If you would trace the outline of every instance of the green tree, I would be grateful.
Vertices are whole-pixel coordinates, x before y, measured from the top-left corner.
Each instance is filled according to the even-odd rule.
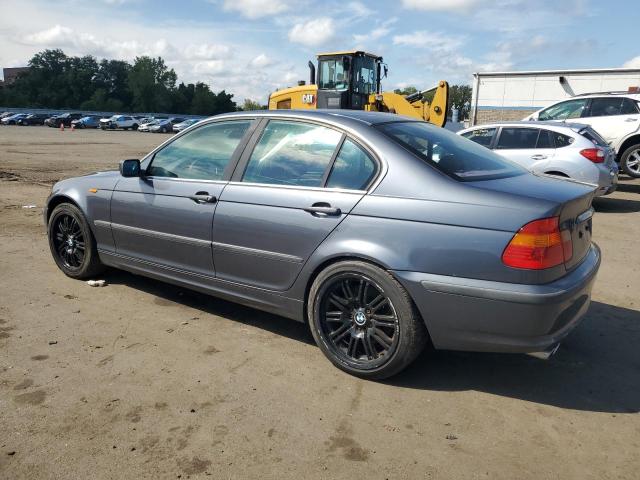
[[[394,93],[405,96],[413,94],[418,92],[417,88],[413,86],[408,86],[401,89],[396,89],[395,88]]]
[[[472,94],[471,86],[467,85],[451,85],[449,92],[449,102],[450,108],[456,108],[459,112],[459,119],[462,120],[469,117]]]
[[[247,98],[248,99],[245,99],[241,107],[238,107],[239,110],[245,111],[260,110],[264,110],[268,108],[268,106],[266,105],[261,105],[260,103]]]
[[[145,112],[151,112],[168,111],[171,106],[171,93],[175,87],[177,76],[174,70],[167,68],[162,58],[153,58],[144,56],[136,58],[128,76],[128,85],[132,95],[132,106],[134,110]]]

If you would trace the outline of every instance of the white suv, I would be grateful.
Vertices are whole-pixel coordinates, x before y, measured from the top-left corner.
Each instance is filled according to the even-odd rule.
[[[574,96],[570,99],[555,103],[528,116],[523,120],[558,121],[570,120],[589,125],[599,133],[611,146],[616,151],[617,159],[624,172],[633,177],[640,178],[640,94],[612,92]]]
[[[139,125],[139,121],[134,117],[122,115],[114,115],[107,119],[100,119],[100,126],[102,130],[111,129],[118,129],[120,128],[126,130],[128,129],[137,130]]]

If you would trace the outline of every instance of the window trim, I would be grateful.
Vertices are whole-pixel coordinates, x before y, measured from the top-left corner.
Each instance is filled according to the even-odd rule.
[[[230,179],[229,183],[236,185],[263,186],[277,188],[302,189],[329,191],[358,192],[369,192],[380,177],[384,169],[384,164],[373,151],[352,135],[335,126],[311,119],[300,119],[281,116],[273,117],[262,117],[251,138],[248,142],[242,154]],[[281,121],[314,125],[334,130],[342,135],[324,172],[320,186],[291,185],[287,185],[255,182],[243,182],[242,179],[247,168],[249,161],[267,126],[270,121]],[[359,190],[326,187],[327,180],[332,170],[337,157],[344,142],[347,138],[368,154],[374,163],[376,169],[375,173],[367,184],[363,189]]]
[[[221,182],[226,183],[230,180],[234,170],[242,153],[245,149],[248,141],[255,131],[260,121],[253,117],[245,117],[232,118],[228,117],[206,122],[197,123],[186,129],[164,142],[151,152],[144,157],[141,162],[141,177],[152,180],[162,180],[217,183]],[[220,123],[238,122],[239,121],[249,122],[249,127],[237,145],[220,179],[200,179],[173,177],[160,177],[146,174],[147,170],[152,164],[155,158],[156,154],[163,150],[184,135],[199,129]]]

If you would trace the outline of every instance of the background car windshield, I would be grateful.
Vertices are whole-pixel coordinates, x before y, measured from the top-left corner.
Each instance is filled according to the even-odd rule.
[[[428,163],[449,176],[462,181],[471,181],[510,177],[526,173],[525,169],[499,156],[488,149],[448,131],[423,122],[396,122],[381,125],[377,128],[398,143]]]
[[[539,113],[538,120],[542,121],[547,120],[562,120],[572,118],[580,118],[588,100],[585,99],[578,99],[576,100],[572,100],[554,105]]]

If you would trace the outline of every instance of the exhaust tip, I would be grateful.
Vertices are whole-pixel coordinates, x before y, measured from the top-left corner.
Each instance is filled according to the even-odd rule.
[[[536,352],[530,352],[526,354],[528,355],[535,358],[543,360],[548,360],[551,356],[555,354],[561,344],[558,343],[548,349],[544,351]]]

